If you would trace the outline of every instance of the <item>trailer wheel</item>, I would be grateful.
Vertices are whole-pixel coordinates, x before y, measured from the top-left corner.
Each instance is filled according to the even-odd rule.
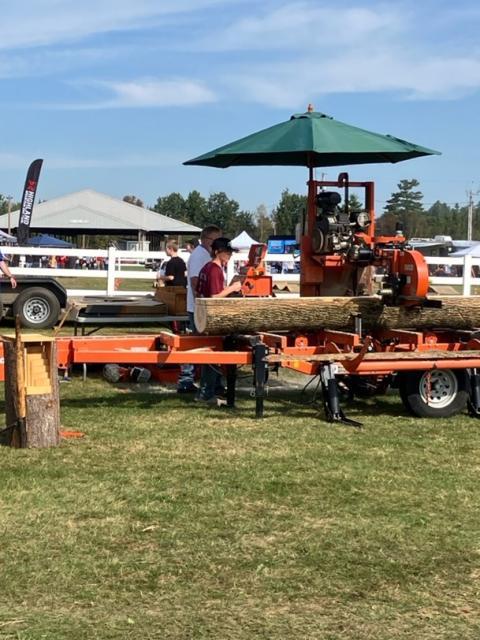
[[[24,327],[38,329],[50,328],[54,326],[58,319],[60,308],[60,302],[54,293],[48,289],[40,287],[33,287],[24,290],[16,299],[13,305],[13,312],[14,316],[19,315],[21,325]]]
[[[462,370],[439,369],[424,371],[413,371],[400,375],[398,381],[400,396],[406,408],[413,414],[419,417],[449,417],[460,412],[465,408],[468,398],[468,382],[466,372]]]

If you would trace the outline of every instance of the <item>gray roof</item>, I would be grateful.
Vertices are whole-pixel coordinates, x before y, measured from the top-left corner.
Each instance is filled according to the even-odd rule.
[[[117,230],[137,232],[142,231],[148,232],[155,231],[170,234],[181,234],[186,233],[197,234],[201,230],[197,227],[137,206],[90,189],[86,189],[36,204],[33,210],[31,225],[32,230],[38,229],[65,230],[98,230],[99,233]],[[0,228],[7,228],[7,214],[0,216]],[[11,214],[11,221],[18,222],[18,211]]]

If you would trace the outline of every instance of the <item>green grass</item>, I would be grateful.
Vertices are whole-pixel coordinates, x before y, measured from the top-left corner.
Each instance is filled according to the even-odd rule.
[[[105,290],[107,286],[107,272],[104,270],[105,278],[91,278],[83,276],[75,277],[56,277],[55,279],[67,289],[78,289]],[[154,280],[144,279],[139,280],[135,279],[121,279],[120,277],[117,290],[148,291],[154,292],[153,286]],[[142,269],[143,272],[147,273],[146,269]]]
[[[85,431],[85,439],[64,441],[59,448],[47,450],[0,449],[0,498],[2,537],[0,552],[0,637],[20,640],[105,638],[228,639],[437,639],[478,638],[480,634],[479,423],[465,416],[435,422],[408,418],[395,396],[360,402],[346,408],[348,415],[364,422],[364,431],[325,423],[313,405],[302,403],[298,390],[272,389],[264,421],[253,420],[253,401],[244,390],[235,412],[200,406],[159,386],[111,385],[94,377],[84,383],[76,377],[70,384],[61,384],[63,428]]]

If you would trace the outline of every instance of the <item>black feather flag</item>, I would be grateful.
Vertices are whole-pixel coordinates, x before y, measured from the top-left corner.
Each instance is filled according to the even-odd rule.
[[[43,159],[36,159],[31,164],[28,170],[23,193],[22,198],[17,235],[17,241],[19,246],[25,246],[28,241],[34,202]]]

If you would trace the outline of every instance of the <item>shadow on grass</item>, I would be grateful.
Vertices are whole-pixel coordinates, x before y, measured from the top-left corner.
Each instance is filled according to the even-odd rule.
[[[213,412],[220,410],[240,418],[253,418],[255,414],[255,399],[249,395],[249,391],[244,389],[237,393],[235,409],[224,408],[218,409],[213,406],[195,402],[194,395],[179,395],[172,391],[163,391],[154,387],[148,392],[140,390],[136,385],[110,385],[110,393],[88,398],[88,408],[112,405],[116,408],[136,406],[140,409],[158,410],[163,405],[165,409],[184,408]],[[315,394],[307,394],[296,388],[276,387],[269,390],[264,402],[264,416],[280,415],[288,418],[325,418],[321,391]],[[359,420],[363,417],[380,416],[400,417],[409,415],[395,394],[366,399],[355,398],[351,400],[341,397],[341,406],[347,416],[351,414]],[[81,396],[63,398],[61,402],[63,407],[76,408],[85,408],[85,399]],[[118,393],[112,395],[111,391],[116,389]]]

